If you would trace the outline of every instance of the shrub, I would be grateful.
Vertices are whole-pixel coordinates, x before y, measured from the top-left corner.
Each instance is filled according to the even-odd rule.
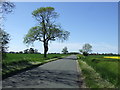
[[[88,53],[87,52],[83,52],[84,57],[85,56],[88,56]]]

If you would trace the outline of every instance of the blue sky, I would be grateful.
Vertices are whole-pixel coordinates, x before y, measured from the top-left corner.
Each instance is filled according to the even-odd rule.
[[[71,2],[48,2],[50,3],[44,2],[46,3],[40,2],[35,3],[31,2],[17,2],[15,3],[16,7],[13,13],[6,16],[7,19],[5,21],[5,29],[11,36],[11,40],[9,44],[9,51],[21,51],[27,48],[33,47],[37,49],[41,52],[43,52],[43,46],[41,42],[36,41],[34,44],[34,46],[31,46],[27,47],[23,42],[23,38],[30,28],[37,25],[37,21],[33,18],[31,13],[35,10],[40,7],[45,7],[50,6],[55,8],[55,11],[59,13],[60,15],[56,22],[61,25],[63,29],[68,31],[70,32],[70,36],[68,40],[62,43],[58,41],[53,41],[53,42],[49,44],[49,52],[61,52],[63,47],[67,46],[69,51],[71,52],[73,51],[78,52],[79,48],[80,50],[84,44],[87,43],[91,44],[93,46],[92,50],[94,51],[92,52],[107,53],[109,52],[116,53],[118,52],[118,9],[117,2]]]

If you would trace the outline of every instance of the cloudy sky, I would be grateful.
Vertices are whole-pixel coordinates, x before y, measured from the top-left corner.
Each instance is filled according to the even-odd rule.
[[[21,51],[28,48],[32,47],[37,49],[41,52],[43,52],[43,46],[41,42],[36,41],[34,44],[34,46],[31,46],[27,47],[23,42],[23,38],[30,28],[37,25],[37,21],[33,18],[31,13],[38,8],[50,6],[55,8],[55,11],[59,13],[60,15],[56,22],[61,25],[63,29],[68,31],[70,32],[70,36],[68,40],[62,43],[58,41],[54,41],[50,43],[49,44],[49,52],[61,52],[63,47],[67,46],[70,53],[71,52],[78,52],[86,42],[92,45],[93,46],[92,50],[94,51],[92,52],[105,53],[117,53],[118,51],[118,4],[117,2],[43,2],[35,2],[37,3],[31,2],[15,2],[16,8],[15,8],[13,13],[6,16],[7,19],[5,21],[5,31],[7,31],[11,36],[11,40],[9,44],[9,51]]]

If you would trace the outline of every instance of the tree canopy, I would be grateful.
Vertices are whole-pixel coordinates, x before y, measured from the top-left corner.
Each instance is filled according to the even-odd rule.
[[[88,53],[92,51],[92,46],[88,43],[87,43],[83,45],[82,49],[78,50],[81,52],[86,56],[88,55]]]
[[[2,22],[6,14],[10,13],[14,10],[12,9],[16,6],[11,2],[1,1],[0,4],[0,55],[2,52],[2,57],[5,58],[6,54],[5,53],[8,47],[7,44],[9,43],[10,39],[10,35],[6,32],[3,30],[3,22]]]
[[[6,32],[5,31],[0,29],[0,53],[2,53],[2,56],[3,60],[6,56],[6,54],[5,53],[8,47],[7,44],[9,43],[10,39],[10,35]]]
[[[15,6],[15,4],[11,2],[3,1],[1,1],[0,4],[0,25],[2,25],[3,17],[4,19],[5,15],[10,13],[14,10]],[[1,28],[1,27],[0,26],[0,28]]]
[[[11,13],[12,12],[14,7],[15,7],[14,3],[5,1],[6,2],[0,2],[0,13],[5,14]]]
[[[67,54],[68,52],[68,51],[67,47],[64,47],[62,51],[64,53],[62,54]]]

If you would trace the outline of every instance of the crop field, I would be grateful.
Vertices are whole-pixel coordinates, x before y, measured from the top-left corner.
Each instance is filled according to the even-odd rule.
[[[78,55],[79,61],[84,61],[85,62],[90,66],[98,73],[100,74],[100,77],[104,79],[105,80],[106,80],[112,84],[116,87],[118,87],[118,73],[119,75],[118,70],[118,64],[120,60],[119,57],[120,59],[120,57],[116,56],[111,56],[97,55],[91,55],[84,57],[86,56]],[[84,70],[83,71],[84,73]]]
[[[5,59],[6,60],[2,60],[2,70],[3,68],[2,73],[3,76],[8,74],[12,72],[14,72],[18,70],[21,70],[25,68],[29,68],[31,66],[40,64],[55,60],[56,59],[61,58],[65,56],[67,56],[67,54],[48,54],[46,59],[45,57],[44,59],[44,55],[42,54],[11,54],[9,53]]]
[[[34,61],[34,62],[38,61],[38,62],[46,59],[57,58],[57,57],[66,56],[63,54],[48,54],[48,57],[46,58],[45,59],[43,54],[7,54],[7,57],[6,57],[4,61],[3,59],[3,63],[7,63],[14,62],[15,60],[15,62],[24,60],[29,61]]]

